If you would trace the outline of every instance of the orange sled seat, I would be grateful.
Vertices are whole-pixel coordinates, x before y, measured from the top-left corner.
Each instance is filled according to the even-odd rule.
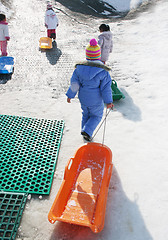
[[[101,231],[104,226],[105,214],[108,191],[109,184],[112,173],[112,153],[110,149],[106,146],[99,143],[87,143],[78,149],[75,154],[74,158],[69,159],[68,163],[65,169],[64,179],[53,204],[51,208],[48,216],[48,220],[53,223],[57,220],[61,221],[85,226],[90,227],[92,231],[96,233]]]

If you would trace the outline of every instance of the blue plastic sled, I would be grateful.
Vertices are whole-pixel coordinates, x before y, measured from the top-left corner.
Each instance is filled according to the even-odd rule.
[[[14,70],[14,58],[12,57],[2,56],[4,57],[0,57],[0,74],[12,74]]]

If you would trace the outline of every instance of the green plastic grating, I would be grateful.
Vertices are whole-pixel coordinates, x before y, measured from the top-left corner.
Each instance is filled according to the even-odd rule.
[[[64,121],[37,119],[22,117],[4,115],[0,115],[0,190],[8,192],[26,192],[34,194],[49,194],[50,192],[53,177],[56,164],[64,126]]]
[[[0,192],[0,239],[3,240],[14,240],[16,236],[17,231],[19,226],[23,211],[26,203],[27,197],[28,194],[22,193],[14,193]]]

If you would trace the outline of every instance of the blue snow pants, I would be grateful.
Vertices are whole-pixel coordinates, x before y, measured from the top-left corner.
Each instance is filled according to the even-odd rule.
[[[84,105],[81,104],[82,111],[82,131],[84,131],[91,137],[94,131],[98,125],[102,118],[103,114],[104,107],[104,103],[102,102],[103,103],[97,106],[92,106],[88,107]]]

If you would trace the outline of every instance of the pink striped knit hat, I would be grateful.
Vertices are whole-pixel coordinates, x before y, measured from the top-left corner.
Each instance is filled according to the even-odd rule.
[[[101,49],[96,40],[97,39],[92,39],[91,38],[90,43],[86,48],[86,59],[89,60],[100,60],[101,58]]]

